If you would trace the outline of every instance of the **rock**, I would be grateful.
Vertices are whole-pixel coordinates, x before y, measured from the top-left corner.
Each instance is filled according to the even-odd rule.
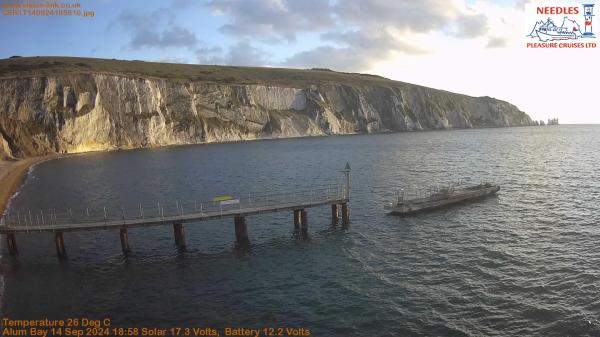
[[[79,97],[77,101],[76,110],[78,115],[86,114],[88,112],[92,110],[95,104],[94,99],[94,98],[90,92],[79,93]]]
[[[72,108],[75,106],[76,102],[75,94],[72,88],[66,85],[63,89],[63,99],[64,99],[63,103],[63,107],[68,108]]]
[[[2,133],[0,133],[0,160],[10,159],[14,159],[14,157],[7,140],[3,137]]]
[[[442,129],[532,125],[530,117],[510,103],[487,97],[476,98],[399,82],[378,82],[373,84],[313,83],[300,87],[254,84],[229,84],[200,81],[181,81],[152,77],[133,77],[93,72],[84,74],[58,74],[0,79],[0,123],[5,137],[0,140],[0,147],[6,156],[30,156],[58,152],[80,152],[84,151],[229,141],[264,138]]]

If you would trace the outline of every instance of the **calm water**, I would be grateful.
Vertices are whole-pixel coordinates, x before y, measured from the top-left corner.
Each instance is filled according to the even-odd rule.
[[[290,326],[310,328],[314,336],[483,335],[600,336],[600,126],[560,126],[298,139],[195,146],[90,154],[48,162],[36,167],[12,204],[12,209],[114,205],[163,202],[195,198],[204,199],[231,191],[253,191],[323,183],[339,177],[337,172],[348,160],[352,167],[351,225],[347,231],[330,225],[329,208],[309,209],[310,237],[307,241],[294,235],[291,213],[248,217],[251,252],[236,250],[232,219],[186,225],[188,251],[182,254],[175,250],[171,226],[129,230],[132,255],[122,257],[117,231],[65,233],[68,261],[60,263],[56,257],[51,234],[17,235],[20,252],[17,260],[7,256],[4,246],[0,265],[4,280],[2,316],[26,318],[86,316],[113,319],[113,324],[157,326]],[[503,186],[499,196],[461,206],[403,218],[385,215],[381,206],[395,195],[395,188],[439,184],[460,180],[475,182],[492,179]]]

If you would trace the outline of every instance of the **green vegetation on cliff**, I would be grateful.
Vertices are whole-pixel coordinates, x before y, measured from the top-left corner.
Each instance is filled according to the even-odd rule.
[[[84,151],[280,137],[484,127],[496,127],[532,125],[529,116],[510,103],[488,97],[473,97],[396,81],[373,75],[335,72],[327,69],[298,70],[294,69],[174,64],[64,57],[32,57],[0,60],[0,157],[22,157],[59,152],[80,152]]]

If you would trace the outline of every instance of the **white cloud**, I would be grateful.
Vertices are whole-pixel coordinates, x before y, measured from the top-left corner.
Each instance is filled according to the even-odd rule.
[[[453,41],[438,44],[443,50],[424,56],[401,55],[392,61],[380,63],[370,69],[371,72],[395,79],[474,96],[491,96],[511,102],[535,119],[544,119],[558,117],[562,123],[600,122],[599,99],[595,83],[600,75],[598,66],[586,67],[586,64],[596,65],[600,55],[598,49],[570,50],[552,49],[537,50],[525,48],[524,42],[505,48],[486,49],[481,47],[482,41]]]
[[[268,43],[286,41],[296,41],[297,37],[307,32],[321,32],[323,43],[293,54],[282,64],[299,67],[312,67],[317,66],[343,70],[362,71],[368,68],[375,62],[388,59],[397,54],[421,54],[427,51],[427,46],[414,45],[409,41],[413,36],[439,32],[461,38],[476,38],[487,35],[488,27],[488,17],[469,7],[464,1],[452,0],[391,1],[387,0],[349,0],[333,2],[318,0],[299,1],[295,0],[213,0],[209,5],[213,12],[225,16],[228,22],[220,28],[221,32],[243,39]]]
[[[185,0],[179,0],[172,3],[170,8],[161,8],[146,12],[134,11],[123,11],[118,17],[116,22],[126,31],[131,34],[129,45],[132,49],[153,48],[194,48],[198,42],[194,32],[177,24],[174,12],[185,8],[189,3]]]
[[[262,39],[266,41],[277,41],[281,38],[288,41],[294,41],[298,33],[309,31],[317,31],[332,26],[334,23],[328,1],[318,0],[306,0],[302,1],[292,0],[213,0],[208,4],[213,13],[220,15],[229,15],[230,22],[222,26],[220,30],[225,33],[246,38]]]
[[[269,59],[270,54],[262,49],[255,47],[249,42],[244,40],[239,42],[235,45],[231,46],[228,51],[224,57],[224,64],[247,66],[268,66],[270,62]]]
[[[234,39],[230,47],[204,46],[197,42],[195,55],[200,63],[248,65],[281,65],[305,68],[318,67],[357,72],[370,72],[394,79],[476,96],[492,96],[513,103],[536,119],[558,117],[563,122],[600,122],[600,113],[594,110],[599,107],[594,83],[600,74],[597,65],[600,48],[589,50],[532,50],[524,47],[528,24],[524,9],[529,0],[518,0],[515,4],[501,5],[486,1],[449,0],[396,1],[382,0],[309,1],[289,0],[214,0],[208,5],[214,14],[222,15],[226,22],[219,30]],[[141,45],[168,46],[167,30],[159,31],[146,20],[139,25]],[[273,43],[273,49],[284,45],[307,46],[275,63],[264,43]],[[306,44],[301,40],[306,32],[320,34],[320,41]],[[194,40],[188,36],[175,44],[182,46]],[[143,36],[145,29],[155,33],[151,36]],[[134,21],[138,18],[123,18]]]

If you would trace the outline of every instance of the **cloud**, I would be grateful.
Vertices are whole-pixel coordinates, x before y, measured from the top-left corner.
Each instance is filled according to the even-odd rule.
[[[419,1],[359,0],[330,1],[320,0],[299,1],[294,0],[213,0],[208,4],[214,13],[225,16],[227,23],[220,27],[221,32],[242,39],[269,43],[285,41],[293,42],[304,33],[321,33],[321,44],[294,54],[283,61],[281,65],[300,67],[311,67],[315,66],[357,71],[366,70],[376,62],[388,59],[398,53],[411,54],[420,54],[428,52],[415,43],[411,43],[411,37],[417,34],[425,35],[431,32],[442,32],[457,38],[474,38],[486,35],[489,28],[486,16],[472,10],[459,0],[423,0]],[[243,60],[244,58],[230,57],[223,62]],[[264,62],[264,55],[259,53],[253,56]]]
[[[216,46],[214,47],[204,47],[196,49],[194,53],[197,59],[197,62],[201,64],[224,64],[225,60],[223,56],[223,48]]]
[[[198,41],[194,33],[184,28],[177,26],[171,26],[161,31],[147,30],[136,30],[130,42],[130,46],[135,49],[147,47],[167,48],[170,47],[182,47],[191,48],[195,47]]]
[[[368,31],[364,30],[347,31],[343,32],[334,32],[323,34],[322,38],[327,41],[331,41],[337,43],[342,43],[352,48],[359,49],[372,50],[378,52],[389,52],[393,51],[404,52],[412,54],[418,54],[426,52],[422,49],[402,41],[398,36],[385,29],[379,29]]]
[[[266,52],[260,49],[253,46],[247,41],[240,41],[235,45],[230,47],[226,55],[224,60],[226,64],[232,65],[251,66],[260,66],[269,65],[270,61],[269,60],[270,55]]]
[[[432,37],[441,38],[454,42],[479,38],[487,38],[487,48],[499,48],[507,46],[506,35],[501,38],[486,35],[500,27],[503,32],[506,24],[498,23],[494,14],[482,8],[496,5],[462,0],[423,0],[419,1],[399,0],[394,1],[380,0],[212,0],[205,5],[213,14],[223,16],[218,31],[232,38],[221,46],[204,46],[192,29],[180,26],[176,20],[178,12],[193,5],[192,0],[176,0],[167,7],[142,13],[136,12],[123,12],[119,18],[118,23],[132,34],[128,46],[134,49],[155,48],[187,48],[191,57],[204,64],[259,65],[277,65],[297,67],[323,67],[351,71],[363,71],[371,69],[379,62],[389,60],[401,54],[416,55],[438,51],[442,48],[432,42]],[[264,50],[264,45],[284,44],[279,51],[294,50],[291,54],[273,59],[272,54]],[[309,43],[305,38],[307,33],[312,34]],[[522,3],[530,0],[515,0]]]
[[[221,32],[243,37],[262,38],[266,41],[277,42],[281,39],[289,41],[295,41],[297,33],[315,31],[331,26],[334,22],[331,13],[331,8],[328,1],[318,0],[307,0],[303,1],[293,0],[214,0],[208,3],[214,14],[225,14],[231,18],[230,23],[224,25],[220,28]]]
[[[515,3],[515,8],[519,9],[520,10],[525,10],[526,6],[534,1],[530,0],[517,0]]]
[[[395,1],[383,0],[372,0],[368,1],[356,0],[348,0],[344,1],[340,1],[334,6],[333,10],[342,22],[354,23],[363,26],[392,26],[401,30],[410,30],[420,32],[425,32],[433,30],[439,30],[445,27],[459,11],[452,1],[442,0],[425,0],[415,1],[399,0]]]
[[[198,63],[203,64],[219,64],[241,66],[265,66],[272,65],[271,56],[269,53],[259,48],[254,46],[247,40],[242,40],[230,46],[224,52],[223,48],[217,46],[198,48],[195,53]]]
[[[455,36],[470,38],[484,35],[487,31],[486,16],[482,14],[474,12],[469,8],[457,1],[437,0],[406,1],[371,0],[367,2],[360,0],[339,1],[333,10],[342,22],[358,25],[362,28],[385,27],[392,27],[397,30],[424,34],[434,31],[446,31]]]
[[[238,36],[270,38],[275,36],[288,40],[294,40],[297,34],[349,26],[367,28],[387,26],[397,29],[423,33],[444,29],[451,25],[459,26],[471,36],[481,32],[480,26],[485,17],[481,15],[470,15],[468,8],[456,1],[438,0],[405,1],[373,0],[350,0],[338,1],[333,4],[329,1],[319,0],[300,1],[296,0],[213,0],[208,4],[215,14],[229,16],[229,22],[221,27],[222,32]]]
[[[167,63],[175,63],[184,64],[188,63],[188,62],[187,58],[183,57],[174,57],[166,56],[158,59],[156,62]]]
[[[391,58],[400,53],[409,54],[424,54],[429,51],[410,43],[406,42],[396,35],[384,29],[378,29],[371,31],[360,30],[341,32],[331,32],[322,35],[323,40],[333,43],[336,46],[321,46],[310,50],[297,53],[282,63],[286,66],[307,68],[312,67],[320,67],[346,71],[358,71],[367,69],[376,62],[384,61]]]
[[[354,71],[367,68],[373,60],[370,56],[366,57],[361,53],[354,53],[348,48],[343,48],[327,46],[322,46],[310,50],[297,53],[285,61],[282,65],[299,68],[310,68],[314,67],[321,68],[328,68],[337,70]]]
[[[450,34],[459,37],[473,38],[485,35],[488,30],[488,21],[486,16],[481,14],[469,14],[465,15],[461,15],[449,25],[455,29]]]
[[[171,4],[171,7],[165,8],[160,8],[150,12],[128,11],[122,12],[117,19],[118,24],[131,34],[131,38],[128,46],[133,49],[152,48],[170,48],[183,47],[192,49],[199,43],[195,33],[186,28],[180,26],[176,23],[176,19],[175,11],[186,8],[191,4],[186,0],[177,0]]]
[[[500,48],[505,47],[508,45],[508,41],[504,38],[498,37],[490,37],[486,46],[486,48]]]

